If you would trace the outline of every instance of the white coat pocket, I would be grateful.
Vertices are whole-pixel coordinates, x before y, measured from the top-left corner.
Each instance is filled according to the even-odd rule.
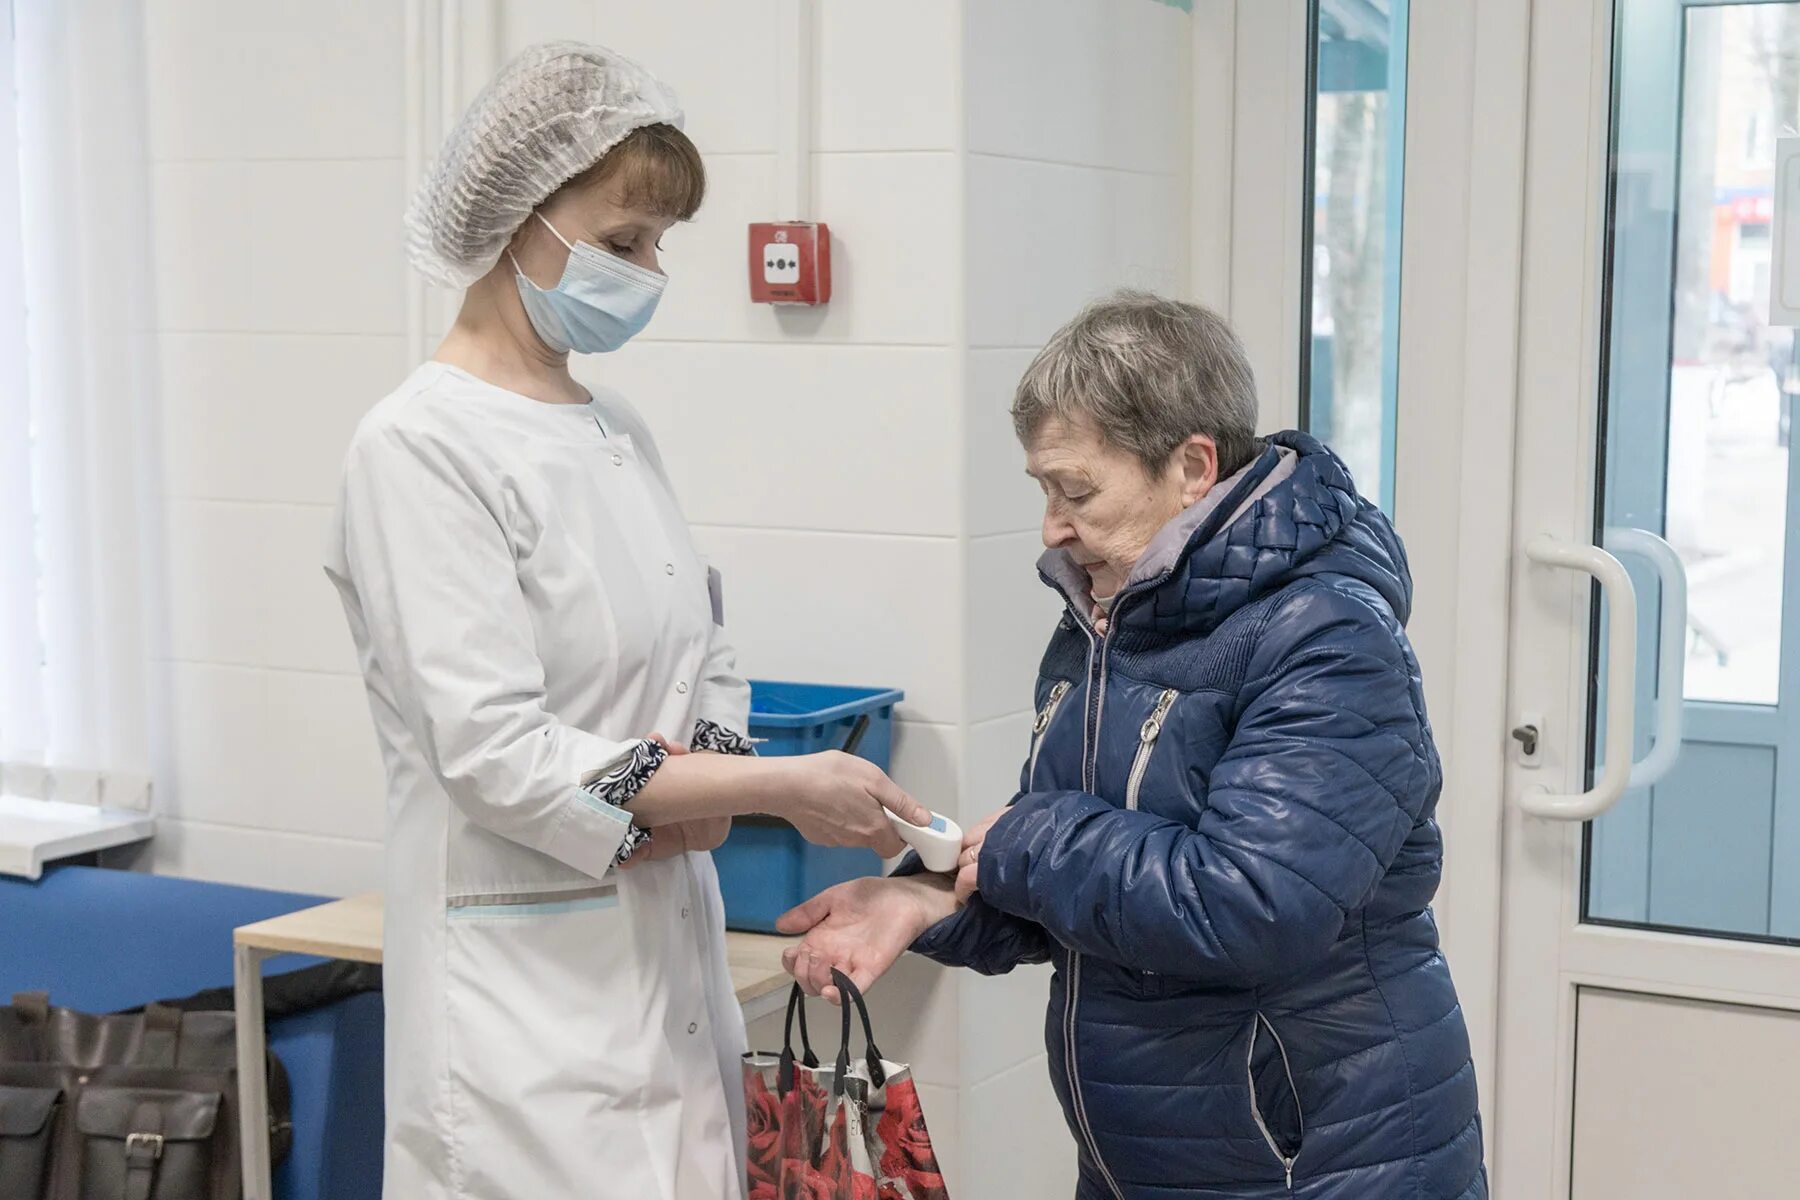
[[[650,1165],[672,1160],[668,1148],[654,1145],[658,1109],[679,1105],[674,1079],[662,1055],[660,1031],[648,1028],[630,926],[615,891],[596,889],[573,899],[458,903],[448,908],[446,929],[448,1110],[450,1173],[458,1197],[591,1195],[596,1179],[608,1180],[608,1195],[658,1197],[664,1192]]]

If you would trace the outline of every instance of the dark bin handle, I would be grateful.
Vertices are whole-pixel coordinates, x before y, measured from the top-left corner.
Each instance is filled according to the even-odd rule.
[[[846,754],[855,754],[870,725],[870,715],[866,712],[859,715],[845,741],[842,752]]]

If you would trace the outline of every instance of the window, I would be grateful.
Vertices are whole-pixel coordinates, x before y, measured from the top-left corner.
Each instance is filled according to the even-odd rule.
[[[1312,199],[1306,215],[1307,277],[1302,286],[1301,425],[1331,446],[1348,464],[1361,492],[1393,513],[1407,24],[1409,0],[1312,0],[1307,160]]]
[[[1800,371],[1793,330],[1768,324],[1769,236],[1776,189],[1773,157],[1746,165],[1739,153],[1746,124],[1788,130],[1800,116],[1800,2],[1681,5],[1672,0],[1619,0],[1608,217],[1600,493],[1594,540],[1618,551],[1634,582],[1638,609],[1636,755],[1641,759],[1666,738],[1657,700],[1681,697],[1680,753],[1666,773],[1637,785],[1589,827],[1585,920],[1763,938],[1800,939],[1794,831],[1800,830],[1800,724],[1795,718],[1800,612],[1800,493],[1791,487],[1790,422]],[[1673,583],[1616,535],[1631,528],[1661,535],[1683,562],[1686,581],[1685,629],[1660,631]],[[1602,727],[1601,686],[1590,697],[1593,728]],[[1595,679],[1605,678],[1604,642],[1595,640]],[[1662,652],[1682,649],[1677,678]]]
[[[0,0],[0,771],[16,756],[39,753],[44,739],[41,688],[42,661],[40,568],[32,488],[34,424],[28,395],[21,188],[21,146],[11,5]]]

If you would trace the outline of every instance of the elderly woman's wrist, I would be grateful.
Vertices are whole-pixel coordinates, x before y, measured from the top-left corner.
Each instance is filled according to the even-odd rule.
[[[915,919],[909,932],[916,938],[934,925],[958,911],[963,905],[955,896],[952,876],[923,872],[919,874],[894,878],[891,882],[902,887],[913,905]]]

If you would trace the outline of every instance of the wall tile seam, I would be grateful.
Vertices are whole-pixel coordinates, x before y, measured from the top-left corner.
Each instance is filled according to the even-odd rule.
[[[167,166],[202,165],[252,165],[275,164],[307,165],[387,163],[404,163],[404,154],[334,155],[260,155],[162,154],[152,153],[146,160],[152,168]]]
[[[1187,175],[1185,171],[1120,166],[1076,160],[1063,160],[985,150],[972,150],[967,153],[969,158],[1058,168],[1062,169],[1091,171],[1104,174],[1118,174],[1168,180],[1172,182],[1181,180]]]
[[[339,846],[353,846],[380,850],[385,843],[378,839],[344,837],[306,832],[264,825],[243,825],[234,823],[195,819],[157,811],[155,816],[159,826],[172,825],[296,839]]]
[[[352,680],[361,683],[362,676],[359,670],[303,667],[278,664],[246,662],[231,659],[178,656],[160,656],[150,659],[154,663],[170,666],[203,667],[236,671],[261,672]]]
[[[802,526],[725,524],[700,521],[689,521],[689,529],[697,531],[701,530],[725,533],[782,534],[822,537],[861,538],[892,541],[912,541],[951,545],[959,543],[959,535],[946,533],[919,533],[839,529]]]

